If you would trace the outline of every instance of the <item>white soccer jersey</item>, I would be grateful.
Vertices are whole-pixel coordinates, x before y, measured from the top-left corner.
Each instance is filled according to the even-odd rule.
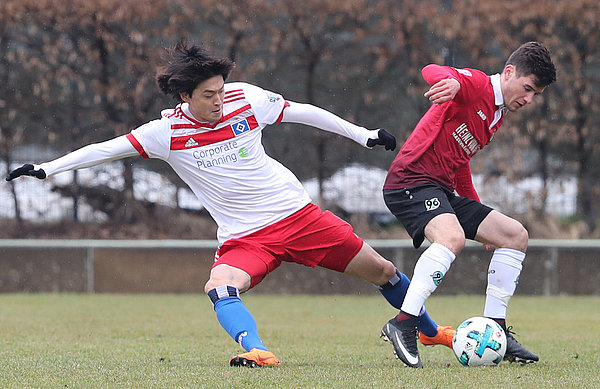
[[[215,124],[201,123],[192,117],[187,103],[182,103],[174,109],[163,110],[161,119],[152,121],[132,131],[127,138],[144,158],[158,158],[167,162],[191,189],[209,212],[218,225],[217,237],[220,242],[249,234],[284,218],[301,209],[312,200],[293,173],[266,154],[261,141],[263,128],[267,125],[280,121],[286,102],[282,96],[249,84],[237,82],[226,84],[222,119]]]

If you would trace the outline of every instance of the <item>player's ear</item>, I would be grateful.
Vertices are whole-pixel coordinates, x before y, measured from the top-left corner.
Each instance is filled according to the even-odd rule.
[[[509,79],[515,74],[516,70],[515,66],[511,64],[507,65],[506,65],[503,71],[503,78],[507,80],[508,79]]]
[[[180,92],[180,96],[181,100],[187,103],[189,103],[191,100],[191,96],[186,92]]]

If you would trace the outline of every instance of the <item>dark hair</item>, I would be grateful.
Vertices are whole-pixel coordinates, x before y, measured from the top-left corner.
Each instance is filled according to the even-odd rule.
[[[198,85],[204,81],[215,76],[220,75],[226,80],[235,66],[233,62],[226,58],[219,58],[210,56],[201,46],[194,45],[189,47],[184,41],[180,41],[172,48],[167,50],[168,55],[167,66],[160,70],[156,77],[156,81],[160,91],[166,95],[170,95],[180,102],[181,100],[180,93],[191,95]]]
[[[510,55],[505,65],[514,65],[517,73],[522,76],[526,76],[533,74],[536,78],[536,86],[541,87],[547,86],[556,81],[556,69],[550,57],[550,52],[540,42],[528,42],[523,44]]]

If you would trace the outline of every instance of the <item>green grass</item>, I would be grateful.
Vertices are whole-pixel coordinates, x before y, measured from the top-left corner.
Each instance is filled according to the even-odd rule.
[[[0,388],[374,388],[600,388],[600,349],[598,335],[600,316],[600,297],[515,297],[511,302],[508,324],[513,324],[523,344],[540,355],[541,361],[535,365],[523,366],[503,362],[498,368],[465,368],[459,365],[450,349],[441,346],[420,348],[425,368],[420,370],[404,368],[392,355],[392,347],[378,338],[381,327],[396,312],[379,296],[269,296],[252,294],[244,297],[244,301],[257,320],[263,341],[283,361],[281,366],[261,369],[229,368],[229,357],[241,350],[219,326],[207,297],[200,295],[105,295],[9,294],[0,296]],[[428,300],[428,309],[438,323],[456,326],[464,319],[482,313],[483,297],[433,297]]]

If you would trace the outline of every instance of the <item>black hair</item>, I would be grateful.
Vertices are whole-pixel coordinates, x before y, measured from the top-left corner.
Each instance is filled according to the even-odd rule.
[[[173,48],[167,49],[168,55],[167,65],[156,74],[156,80],[158,87],[163,94],[169,95],[181,102],[181,93],[191,96],[193,92],[199,84],[206,80],[215,76],[221,75],[225,81],[235,66],[233,62],[227,58],[221,58],[210,56],[201,46],[195,45],[189,46],[185,41],[179,41]]]
[[[505,65],[514,65],[517,73],[522,76],[526,76],[533,74],[536,78],[536,86],[541,87],[547,86],[556,81],[556,69],[550,57],[550,51],[539,42],[528,42],[523,44],[510,55]]]

